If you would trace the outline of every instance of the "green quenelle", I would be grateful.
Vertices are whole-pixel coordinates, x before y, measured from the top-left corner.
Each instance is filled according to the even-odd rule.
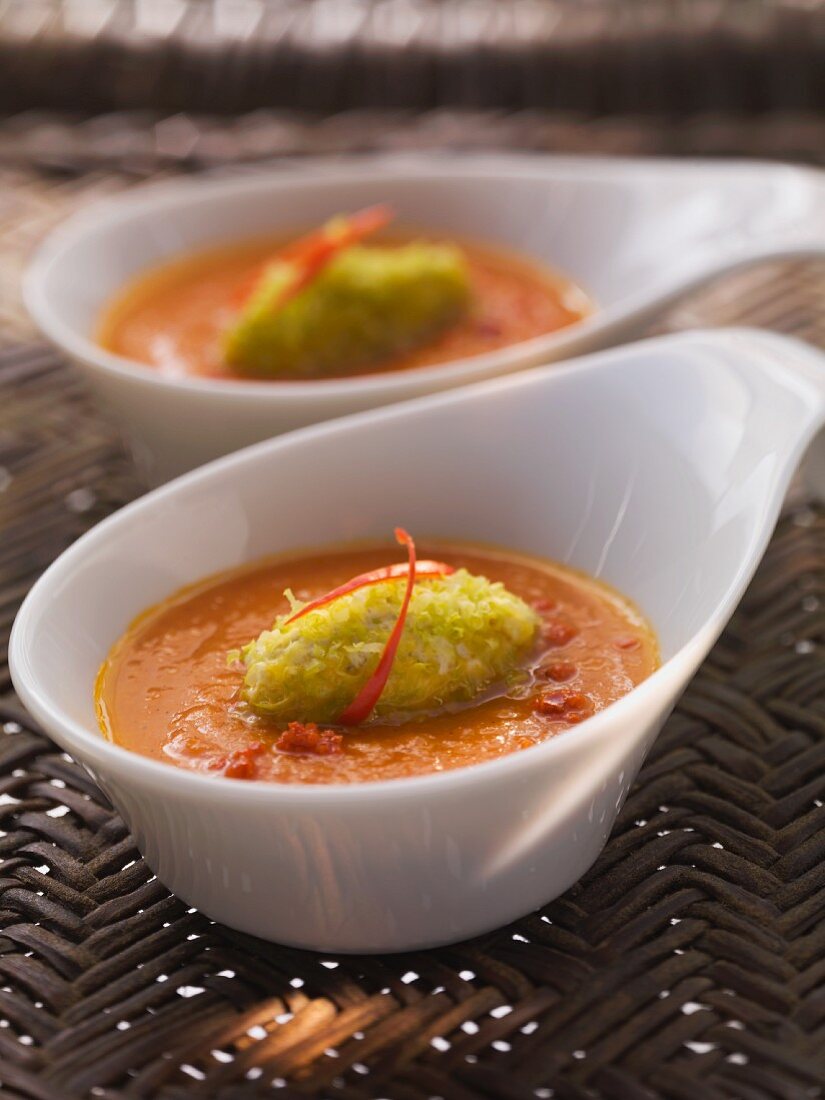
[[[417,242],[395,247],[352,246],[342,250],[308,285],[292,296],[288,292],[297,272],[289,258],[269,263],[237,318],[224,335],[224,356],[237,372],[250,376],[295,379],[348,374],[422,345],[459,319],[469,307],[470,289],[466,262],[460,250],[450,245]]]
[[[517,682],[535,641],[539,620],[535,611],[501,584],[461,569],[450,575],[420,578],[415,585],[401,640],[387,683],[369,721],[400,722],[468,702],[495,685]],[[288,614],[229,659],[242,661],[245,671],[241,698],[255,711],[281,721],[332,723],[345,710],[372,674],[399,613],[406,584],[405,579],[392,579],[354,590],[287,623]]]

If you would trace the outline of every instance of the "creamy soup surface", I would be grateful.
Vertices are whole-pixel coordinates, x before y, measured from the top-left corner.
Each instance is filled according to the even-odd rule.
[[[169,377],[191,376],[238,379],[239,375],[224,360],[221,337],[234,318],[237,300],[261,267],[285,243],[282,238],[236,244],[190,255],[155,268],[133,280],[113,299],[100,318],[98,343],[115,354],[151,366]],[[458,242],[466,257],[471,285],[472,307],[466,316],[418,349],[353,370],[342,361],[335,375],[341,377],[392,370],[405,370],[476,356],[558,330],[588,315],[593,308],[584,292],[568,279],[520,255],[462,240]],[[426,234],[392,234],[374,242],[382,245],[429,238]]]
[[[99,675],[96,694],[101,726],[107,737],[130,750],[181,767],[215,774],[293,783],[349,783],[390,779],[443,771],[497,758],[554,737],[628,693],[659,665],[657,638],[641,614],[614,590],[557,564],[500,551],[451,545],[424,545],[419,553],[500,582],[539,611],[542,625],[522,683],[506,692],[493,689],[482,699],[453,712],[392,725],[351,726],[343,732],[342,751],[329,755],[281,751],[276,747],[283,728],[238,703],[242,673],[227,662],[227,653],[254,638],[289,608],[283,590],[291,588],[299,600],[311,600],[357,575],[397,560],[397,553],[386,546],[335,549],[300,557],[272,559],[184,590],[138,619],[114,647]]]

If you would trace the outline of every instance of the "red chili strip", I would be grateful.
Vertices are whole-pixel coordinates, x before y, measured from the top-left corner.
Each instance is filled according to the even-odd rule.
[[[286,246],[280,254],[283,258],[302,263],[316,263],[341,249],[352,245],[383,228],[392,220],[394,213],[391,207],[383,204],[366,208],[351,215],[335,219]]]
[[[415,545],[411,536],[403,528],[395,528],[395,536],[399,544],[408,546],[408,569],[406,590],[398,616],[375,670],[355,698],[338,718],[338,723],[345,725],[356,725],[366,720],[376,705],[387,683],[402,635],[416,579],[416,558]]]
[[[387,205],[378,205],[364,209],[343,219],[337,224],[329,223],[286,246],[279,254],[279,258],[287,260],[293,264],[295,269],[294,277],[278,298],[275,306],[279,308],[309,285],[331,261],[344,249],[353,245],[387,225],[393,216],[392,208]],[[242,286],[235,298],[235,304],[241,308],[251,295],[269,264],[264,264]]]
[[[324,227],[300,241],[290,248],[288,257],[296,268],[296,277],[280,296],[276,304],[279,309],[309,285],[340,252],[382,228],[391,220],[392,212],[388,206],[375,206],[361,211],[345,219],[343,224]]]
[[[284,625],[288,625],[312,611],[324,606],[336,599],[358,589],[385,581],[405,577],[409,575],[409,563],[399,563],[389,566],[380,568],[357,576],[325,594],[314,599],[305,604],[286,619]],[[416,576],[446,576],[455,572],[454,567],[442,562],[425,560],[416,564]]]

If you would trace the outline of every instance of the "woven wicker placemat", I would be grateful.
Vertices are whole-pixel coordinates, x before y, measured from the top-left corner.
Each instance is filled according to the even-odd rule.
[[[0,1094],[32,1100],[159,1098],[341,1097],[345,1100],[474,1100],[808,1100],[825,1094],[825,511],[800,500],[789,507],[742,606],[655,745],[601,858],[579,885],[538,913],[471,943],[432,952],[379,958],[325,957],[269,945],[211,923],[169,895],[146,868],[120,820],[87,775],[38,732],[10,693],[3,661],[0,775]],[[140,490],[116,436],[91,406],[83,388],[60,358],[36,343],[19,307],[16,285],[22,258],[47,228],[71,209],[124,186],[153,167],[147,158],[114,172],[110,160],[89,171],[91,149],[56,172],[16,165],[0,171],[0,556],[0,643],[4,644],[13,612],[36,574],[81,531]],[[759,322],[825,346],[825,263],[782,263],[739,274],[682,304],[660,327]]]
[[[2,0],[0,7],[0,102],[7,111],[26,106],[92,112],[130,108],[234,113],[266,106],[311,108],[326,113],[349,107],[401,107],[423,110],[438,106],[515,109],[529,107],[599,114],[634,112],[673,118],[712,108],[743,112],[822,111],[825,98],[821,63],[825,12],[816,0],[501,0]]]

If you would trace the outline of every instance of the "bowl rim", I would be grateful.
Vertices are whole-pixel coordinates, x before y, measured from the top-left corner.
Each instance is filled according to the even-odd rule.
[[[48,601],[51,586],[65,582],[87,550],[105,542],[110,530],[154,509],[158,503],[221,472],[276,456],[278,451],[320,435],[332,435],[374,423],[376,417],[387,420],[425,413],[431,408],[463,401],[469,393],[494,393],[502,388],[528,385],[544,375],[581,373],[623,357],[632,348],[728,344],[744,338],[761,346],[774,345],[778,353],[799,341],[747,327],[671,334],[592,354],[570,364],[539,368],[461,388],[317,424],[252,445],[202,466],[136,499],[91,528],[58,557],[32,586],[16,617],[9,641],[9,665],[14,686],[26,708],[46,729],[59,731],[58,743],[91,767],[99,763],[115,772],[128,771],[145,782],[194,797],[211,791],[213,798],[302,802],[346,802],[385,797],[415,797],[510,775],[552,757],[562,758],[599,740],[611,728],[642,714],[664,716],[728,621],[760,561],[780,511],[785,489],[784,471],[794,470],[810,439],[802,435],[783,458],[770,498],[763,503],[761,525],[756,525],[738,567],[728,581],[724,597],[699,630],[649,676],[626,695],[571,730],[502,757],[440,772],[376,781],[322,784],[282,783],[264,780],[238,780],[219,775],[207,775],[155,760],[105,739],[101,733],[70,717],[38,685],[25,647],[25,637],[39,605]]]
[[[373,182],[377,174],[397,180],[445,180],[459,175],[471,179],[542,179],[573,174],[602,178],[606,164],[614,177],[651,169],[651,158],[564,156],[536,153],[467,154],[437,153],[349,156],[330,164],[316,158],[233,174],[219,170],[181,179],[143,183],[81,209],[52,230],[36,249],[23,272],[22,289],[24,304],[35,323],[50,342],[89,368],[147,389],[210,397],[236,404],[265,400],[283,404],[351,398],[388,399],[417,394],[423,388],[509,371],[547,359],[575,353],[577,346],[605,333],[712,273],[701,270],[692,279],[664,274],[652,287],[629,294],[619,302],[602,306],[594,299],[592,312],[562,328],[488,352],[401,371],[385,370],[339,379],[265,380],[165,375],[145,363],[107,351],[90,335],[82,334],[61,320],[54,310],[44,284],[51,269],[92,230],[107,231],[138,214],[172,209],[200,198],[222,194],[229,201],[274,184],[287,189],[308,180],[321,187],[347,181]],[[710,164],[697,159],[656,158],[654,171],[718,175],[733,172],[745,175],[767,168],[776,176],[816,178],[813,170],[803,167],[721,159]]]

